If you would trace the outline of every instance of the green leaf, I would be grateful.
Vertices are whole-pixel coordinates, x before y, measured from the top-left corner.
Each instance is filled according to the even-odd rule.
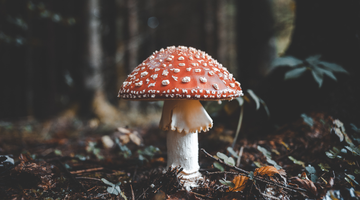
[[[239,106],[242,106],[244,103],[244,99],[241,97],[236,98],[237,102],[238,100]]]
[[[320,61],[319,64],[323,66],[323,67],[335,72],[347,73],[348,75],[348,71],[344,69],[344,68],[337,64],[333,63],[326,62],[324,61]]]
[[[292,161],[293,161],[294,164],[297,164],[302,166],[305,167],[305,163],[302,161],[297,160],[291,156],[288,156],[288,158]]]
[[[239,157],[235,151],[234,151],[232,147],[228,147],[227,150],[230,154],[236,158],[238,158]]]
[[[223,160],[224,160],[224,161],[228,159],[228,157],[224,154],[220,152],[217,152],[216,156],[217,154],[217,158],[218,157]]]
[[[224,160],[225,163],[232,166],[235,166],[235,160],[231,157],[229,157],[226,161]]]
[[[311,178],[311,181],[315,183],[317,179],[318,178],[316,174],[316,170],[313,166],[309,165],[304,168],[308,171],[308,172]]]
[[[259,99],[251,89],[248,89],[247,91],[249,94],[254,100],[256,104],[256,109],[257,111],[260,107],[260,100]]]
[[[321,57],[321,55],[313,55],[315,56],[311,56],[305,59],[307,63],[308,62],[311,66],[309,67],[313,67],[317,65],[319,65],[317,64],[321,61],[319,60]]]
[[[275,59],[274,60],[271,64],[271,67],[285,66],[294,67],[303,63],[303,61],[292,56],[286,56],[284,57],[279,57]]]
[[[226,171],[225,170],[223,166],[219,163],[218,162],[214,162],[213,165],[214,167],[222,172]]]
[[[235,184],[230,181],[228,181],[224,179],[221,179],[218,181],[224,185],[231,187],[235,187]]]
[[[345,179],[350,183],[350,181],[348,179],[349,179],[354,183],[358,185],[360,184],[355,180],[355,176],[354,176],[350,174],[346,174],[345,172],[345,174],[347,177],[348,178],[347,180],[345,176]]]
[[[282,169],[282,167],[275,162],[275,161],[269,158],[267,158],[267,162],[272,165],[278,170]]]
[[[306,67],[299,67],[301,68],[296,68],[289,71],[285,73],[285,77],[284,80],[292,79],[300,77],[307,69]]]
[[[359,127],[358,129],[356,125],[351,123],[350,125],[355,132],[360,133],[360,129]]]
[[[262,152],[264,156],[271,159],[271,153],[264,148],[258,145],[257,148],[260,152]]]
[[[320,88],[321,88],[323,81],[323,75],[322,74],[317,72],[318,71],[312,70],[311,71],[313,76],[316,82],[318,83],[319,87]]]
[[[322,163],[318,164],[318,165],[322,171],[329,172],[329,168],[330,169],[332,168],[326,163]]]
[[[260,103],[263,105],[265,110],[268,117],[270,117],[270,113],[268,108],[265,102],[261,99],[260,98]]]
[[[308,124],[308,125],[312,127],[314,124],[313,119],[305,114],[304,112],[303,114],[301,114],[302,119],[303,117],[304,122]]]
[[[62,156],[62,151],[58,149],[55,149],[54,151],[55,155]]]
[[[111,183],[111,182],[104,178],[101,178],[101,181],[106,184],[110,186],[115,186],[115,184]]]
[[[325,153],[327,157],[330,157],[328,158],[332,159],[336,158],[336,154],[335,156],[331,151],[326,151]]]
[[[321,76],[325,75],[324,74],[328,76],[332,79],[336,81],[337,81],[337,79],[333,73],[331,71],[323,69],[319,67],[314,67],[313,70],[317,72],[315,73],[322,74]]]

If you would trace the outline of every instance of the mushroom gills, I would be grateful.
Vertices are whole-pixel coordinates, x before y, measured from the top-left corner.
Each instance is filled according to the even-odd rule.
[[[159,127],[164,130],[168,130],[177,131],[177,132],[185,135],[191,133],[204,131],[205,132],[212,128],[213,122],[208,114],[201,104],[199,100],[168,100],[164,102],[162,114]]]

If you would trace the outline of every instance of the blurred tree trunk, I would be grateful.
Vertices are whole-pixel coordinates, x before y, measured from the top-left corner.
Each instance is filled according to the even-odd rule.
[[[127,31],[125,37],[126,44],[125,50],[126,48],[125,55],[125,62],[126,74],[130,74],[135,67],[139,64],[138,57],[138,50],[139,44],[138,39],[139,35],[138,20],[138,1],[136,0],[126,0],[126,5],[127,14],[125,18],[125,23],[127,23],[125,26]],[[128,104],[131,110],[135,111],[139,111],[140,101],[129,101]]]
[[[85,29],[86,37],[86,49],[85,54],[86,64],[84,72],[84,77],[85,95],[82,101],[87,103],[83,105],[83,109],[88,109],[99,118],[100,121],[106,124],[117,124],[119,119],[117,109],[112,105],[108,102],[104,88],[104,72],[102,40],[101,27],[101,17],[100,0],[87,0],[86,3],[86,9],[85,13],[86,25]],[[85,113],[89,113],[86,110]]]
[[[226,5],[228,1],[222,0],[217,0],[216,5],[216,22],[217,28],[216,26],[217,40],[217,59],[226,66],[227,65],[223,62],[226,62],[227,58],[227,53],[228,45],[226,41],[227,41],[227,28],[226,30],[227,20]]]

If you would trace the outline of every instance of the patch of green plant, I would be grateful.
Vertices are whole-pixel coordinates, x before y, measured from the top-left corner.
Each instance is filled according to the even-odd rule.
[[[131,157],[132,153],[130,149],[125,145],[122,145],[119,139],[117,138],[115,138],[115,142],[118,147],[120,151],[120,153],[119,154],[123,156],[126,159],[130,157]]]
[[[138,159],[142,161],[147,161],[149,160],[145,157],[149,157],[150,159],[151,160],[154,156],[156,153],[160,152],[160,149],[157,147],[155,147],[151,145],[142,150],[137,150],[138,155]]]
[[[102,178],[101,181],[107,185],[110,185],[107,188],[108,193],[116,195],[117,195],[121,194],[119,195],[126,200],[127,200],[126,196],[124,194],[121,190],[120,188],[121,182],[117,182],[119,183],[114,184],[104,178]]]
[[[314,167],[309,164],[309,165],[305,167],[305,168],[308,173],[308,177],[309,175],[312,182],[316,182],[316,181],[318,178],[316,171],[316,169]]]
[[[233,188],[234,186],[235,188],[235,184],[232,182],[224,179],[220,179],[219,182],[222,183],[222,184]]]
[[[293,161],[294,164],[301,165],[303,167],[305,167],[305,163],[302,161],[298,160],[291,156],[288,156],[288,158],[292,161]]]
[[[257,148],[266,158],[268,163],[272,165],[277,169],[278,169],[278,170],[282,168],[281,166],[277,164],[274,160],[272,160],[271,152],[267,151],[265,148],[258,145]]]
[[[334,73],[344,73],[349,74],[344,68],[337,64],[324,61],[320,59],[322,55],[313,55],[315,56],[310,56],[304,60],[301,60],[292,56],[288,56],[282,57],[275,59],[273,63],[272,62],[272,67],[287,66],[291,68],[290,70],[285,73],[285,80],[293,79],[301,77],[306,71],[310,71],[314,79],[321,89],[325,75],[337,82],[337,79]]]
[[[100,153],[100,148],[98,148],[96,147],[97,143],[95,142],[89,142],[86,148],[86,151],[89,153],[91,153],[96,156],[96,158],[100,160],[104,159],[104,155],[103,157]]]
[[[301,115],[301,116],[306,124],[307,124],[312,127],[314,124],[314,122],[312,118],[308,116],[304,113],[302,114]]]

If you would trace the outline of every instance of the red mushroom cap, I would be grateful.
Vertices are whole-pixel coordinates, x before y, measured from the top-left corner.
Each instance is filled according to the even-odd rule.
[[[236,81],[232,74],[224,67],[210,56],[204,52],[191,47],[178,46],[178,47],[173,46],[155,52],[138,66],[133,71],[124,82],[119,92],[118,96],[124,99],[139,100],[159,100],[182,99],[211,100],[209,101],[224,100],[229,100],[243,95],[240,83]]]

